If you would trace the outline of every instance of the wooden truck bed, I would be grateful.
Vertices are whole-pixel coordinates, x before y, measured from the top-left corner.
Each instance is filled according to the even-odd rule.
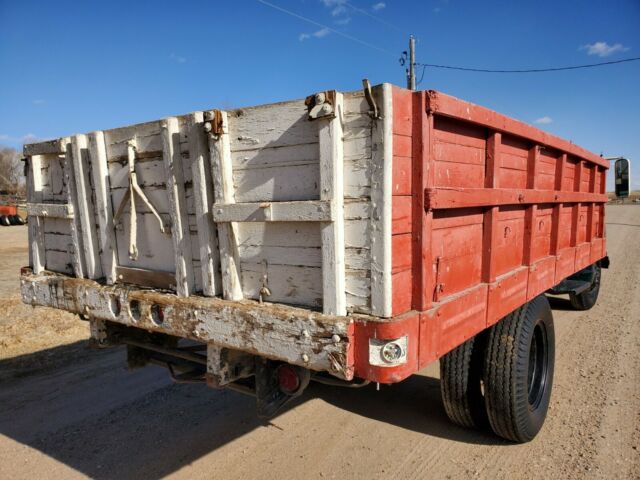
[[[138,125],[27,145],[24,152],[29,162],[28,191],[30,266],[21,276],[24,302],[71,310],[91,320],[96,338],[107,321],[208,343],[211,352],[223,347],[327,372],[348,380],[357,377],[387,383],[402,380],[569,276],[606,256],[604,220],[606,161],[573,144],[486,109],[434,91],[413,92],[386,84],[359,93],[321,92],[306,99],[227,111],[209,110]],[[381,348],[392,339],[404,350],[396,362],[380,360]]]

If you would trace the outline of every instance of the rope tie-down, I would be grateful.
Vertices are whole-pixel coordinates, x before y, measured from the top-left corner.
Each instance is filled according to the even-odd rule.
[[[138,259],[137,238],[137,215],[135,201],[136,194],[143,202],[159,222],[161,233],[165,233],[165,226],[163,221],[159,214],[139,185],[137,179],[137,175],[135,170],[136,148],[136,140],[134,139],[127,142],[129,186],[122,199],[114,217],[114,223],[117,224],[127,205],[130,201],[129,250],[129,258],[134,261]]]

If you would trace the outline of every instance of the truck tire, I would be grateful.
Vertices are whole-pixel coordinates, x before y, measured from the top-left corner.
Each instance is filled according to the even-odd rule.
[[[445,355],[440,360],[440,375],[442,400],[447,415],[452,422],[462,427],[475,428],[485,428],[489,425],[482,392],[482,380],[484,345],[485,339],[482,333],[470,339]]]
[[[6,215],[2,215],[1,217],[0,215],[0,224],[4,226],[10,226],[10,224],[11,224],[9,219]]]
[[[19,214],[15,216],[16,218],[17,225],[25,225],[25,221]]]
[[[544,295],[540,295],[522,306],[504,318],[490,329],[485,350],[484,373],[483,377],[485,402],[490,425],[496,434],[508,440],[523,443],[532,440],[540,430],[546,417],[552,389],[555,351],[554,345],[555,341],[553,319],[548,301]]]
[[[592,280],[591,281],[591,286],[586,290],[578,294],[570,293],[569,297],[572,307],[577,310],[589,310],[596,304],[599,292],[601,277],[601,268],[598,262],[585,269],[586,270],[591,269]]]

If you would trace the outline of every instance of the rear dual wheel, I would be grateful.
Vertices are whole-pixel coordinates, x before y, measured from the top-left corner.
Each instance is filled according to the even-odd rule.
[[[445,410],[452,421],[460,426],[481,428],[488,424],[497,435],[515,442],[526,442],[532,440],[540,430],[546,417],[552,388],[554,357],[554,332],[552,314],[546,297],[541,295],[514,311],[488,330],[461,345],[441,359],[441,389]]]

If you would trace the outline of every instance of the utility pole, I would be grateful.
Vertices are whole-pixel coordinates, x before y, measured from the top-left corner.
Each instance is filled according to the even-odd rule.
[[[413,36],[414,35],[410,35],[409,44],[409,63],[410,61],[409,67],[407,71],[408,72],[407,79],[407,88],[411,90],[416,90],[415,64],[415,40]]]

